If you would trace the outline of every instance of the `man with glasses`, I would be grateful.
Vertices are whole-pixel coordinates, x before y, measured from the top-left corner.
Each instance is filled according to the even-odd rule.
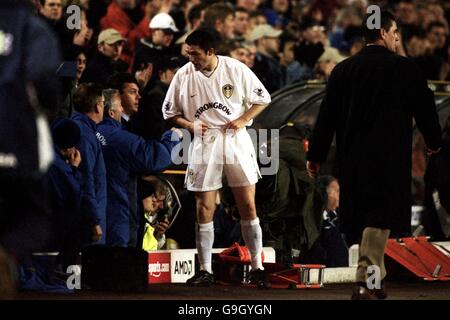
[[[256,44],[257,50],[254,67],[252,69],[256,75],[271,94],[281,88],[284,84],[284,76],[278,59],[279,51],[279,37],[283,31],[279,30],[276,30],[271,26],[267,24],[263,24],[254,28],[250,36],[250,40]]]
[[[125,72],[128,68],[128,64],[119,59],[122,52],[125,40],[117,30],[111,28],[104,30],[99,34],[97,44],[98,42],[97,48],[98,50],[90,60],[82,77],[81,82],[93,82],[105,85],[110,77],[115,73],[120,72]]]

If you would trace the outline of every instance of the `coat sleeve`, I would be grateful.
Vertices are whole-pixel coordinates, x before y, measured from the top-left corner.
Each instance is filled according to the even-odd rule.
[[[68,168],[68,170],[63,170],[56,165],[54,163],[50,168],[48,172],[49,183],[56,202],[57,202],[58,206],[64,207],[79,208],[80,205],[81,195],[80,185],[81,177],[77,169]]]
[[[321,103],[319,114],[311,137],[309,143],[309,150],[307,156],[307,160],[318,162],[325,162],[335,132],[338,119],[338,114],[340,109],[339,84],[340,80],[338,67],[336,67],[331,74],[327,84],[325,96]]]
[[[441,129],[439,123],[433,92],[429,88],[425,79],[422,77],[420,72],[416,66],[413,63],[406,71],[411,75],[407,78],[410,79],[409,83],[406,89],[408,90],[410,99],[410,104],[412,107],[412,113],[418,128],[422,134],[428,147],[435,151],[442,145],[441,134]]]
[[[82,138],[78,148],[81,154],[82,160],[79,167],[82,176],[81,185],[81,208],[85,216],[88,218],[92,225],[97,225],[100,223],[101,219],[100,209],[98,201],[96,197],[95,188],[94,176],[98,174],[95,170],[95,164],[97,160],[93,148],[85,138]]]
[[[177,137],[172,140],[172,131],[170,130],[164,132],[160,141],[154,140],[145,140],[140,137],[136,137],[132,143],[129,158],[132,159],[131,164],[131,170],[136,173],[141,174],[157,173],[163,171],[172,164],[171,155],[172,149],[181,142]]]

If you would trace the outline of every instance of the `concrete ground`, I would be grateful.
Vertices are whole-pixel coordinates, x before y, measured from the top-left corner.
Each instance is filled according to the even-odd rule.
[[[19,293],[16,298],[20,300],[24,299],[29,300],[52,299],[101,300],[170,300],[174,301],[187,300],[349,300],[353,288],[353,284],[328,284],[319,289],[282,289],[260,290],[250,287],[246,287],[239,285],[218,285],[208,288],[189,288],[182,284],[154,284],[149,286],[147,292],[143,293],[109,292],[79,291],[72,294],[24,293]],[[450,282],[430,282],[411,280],[410,281],[392,282],[387,283],[388,300],[450,300]]]

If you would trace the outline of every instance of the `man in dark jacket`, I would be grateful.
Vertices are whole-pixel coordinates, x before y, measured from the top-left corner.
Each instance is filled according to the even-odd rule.
[[[48,127],[44,118],[35,111],[39,109],[53,115],[61,105],[60,89],[54,74],[61,60],[56,40],[45,24],[32,13],[32,8],[29,1],[7,0],[0,0],[0,73],[0,246],[13,255],[15,261],[20,262],[34,250],[40,250],[48,238],[49,216],[46,207],[46,190],[43,176],[51,163],[51,141],[48,134]],[[0,262],[0,299],[7,297],[12,292],[14,281],[9,263],[10,261],[0,248],[0,253],[3,257]]]
[[[104,30],[99,34],[98,39],[97,51],[92,58],[90,58],[86,68],[79,82],[93,82],[106,85],[112,75],[119,72],[125,72],[128,68],[128,64],[120,59],[124,44],[125,39],[120,34],[117,30],[111,28]]]
[[[320,168],[320,163],[325,161],[334,133],[336,134],[338,177],[341,188],[340,205],[343,231],[353,244],[360,240],[359,262],[356,276],[357,286],[352,298],[361,299],[386,298],[385,292],[379,286],[368,288],[366,283],[368,266],[375,265],[381,269],[381,285],[386,273],[384,266],[384,251],[390,232],[397,236],[410,233],[411,209],[411,154],[413,117],[431,152],[437,152],[441,146],[440,129],[432,92],[428,88],[426,82],[415,65],[408,59],[395,54],[399,38],[395,19],[390,13],[381,12],[381,28],[371,30],[366,22],[362,25],[367,45],[358,54],[337,65],[331,74],[310,144],[307,167],[310,176],[315,176]]]
[[[74,95],[74,107],[76,111],[72,113],[71,119],[75,121],[80,128],[81,134],[80,142],[77,146],[83,160],[79,167],[82,177],[81,187],[82,191],[81,200],[81,209],[87,221],[87,225],[91,228],[91,240],[95,242],[104,243],[106,226],[106,171],[100,141],[98,140],[97,125],[103,120],[104,98],[102,94],[102,88],[99,84],[83,83],[77,90]]]
[[[171,151],[180,140],[171,141],[172,131],[166,131],[160,141],[152,140],[146,140],[123,129],[120,121],[122,110],[119,91],[114,89],[105,90],[106,103],[105,108],[105,117],[98,127],[107,170],[107,188],[108,192],[107,213],[107,236],[106,241],[107,245],[127,247],[131,238],[135,240],[136,234],[130,235],[138,230],[130,230],[130,206],[127,187],[130,173],[134,175],[142,175],[160,172],[172,164],[171,157]]]
[[[81,135],[78,125],[73,120],[62,118],[56,118],[52,124],[52,135],[54,143],[55,155],[55,159],[48,172],[51,206],[53,213],[54,223],[53,240],[49,248],[60,252],[59,253],[56,264],[61,266],[64,273],[69,265],[74,265],[79,263],[77,258],[82,246],[82,241],[89,230],[86,229],[81,218],[80,206],[81,202],[81,182],[82,176],[78,169],[82,159],[80,153],[75,147],[79,142]]]

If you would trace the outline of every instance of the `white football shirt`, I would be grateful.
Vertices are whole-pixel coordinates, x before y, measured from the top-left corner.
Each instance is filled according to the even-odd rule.
[[[215,71],[208,77],[196,70],[191,61],[178,70],[171,83],[167,93],[162,107],[164,119],[168,119],[180,115],[192,122],[200,120],[211,127],[219,128],[231,121],[235,120],[244,114],[253,104],[268,105],[271,101],[270,94],[256,76],[246,65],[235,59],[224,56],[218,56],[218,65]]]

